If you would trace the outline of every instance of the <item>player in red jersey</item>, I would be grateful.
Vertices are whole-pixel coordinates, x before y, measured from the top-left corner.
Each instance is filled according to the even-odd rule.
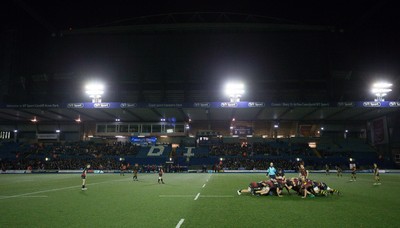
[[[88,164],[83,170],[81,175],[82,181],[82,190],[87,190],[86,185],[86,180],[87,172],[90,167],[90,164]]]
[[[164,172],[162,166],[159,170],[158,176],[159,174],[158,180],[159,185],[161,181],[162,184],[165,184],[163,180],[163,176]]]
[[[306,170],[303,163],[299,165],[299,176],[300,178],[305,177],[303,178],[307,179],[309,174],[308,170]]]
[[[305,179],[303,176],[301,182],[301,187],[300,191],[303,193],[303,197],[301,198],[306,198],[308,194],[311,198],[315,197],[313,193],[312,195],[313,181],[309,180],[310,179]]]

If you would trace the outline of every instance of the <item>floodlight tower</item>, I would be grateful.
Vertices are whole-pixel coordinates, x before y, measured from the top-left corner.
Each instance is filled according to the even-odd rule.
[[[240,102],[240,99],[242,95],[243,95],[245,91],[244,88],[244,84],[239,82],[236,82],[232,83],[227,83],[225,87],[225,94],[230,97],[230,102]]]
[[[392,85],[391,83],[383,82],[376,82],[378,83],[374,83],[372,86],[371,92],[376,95],[375,101],[384,101],[384,98],[387,94],[388,93],[392,91],[392,89],[390,88]]]
[[[86,94],[88,94],[91,99],[92,97],[92,103],[101,103],[101,97],[104,93],[104,85],[100,83],[90,83],[85,86],[85,90]]]

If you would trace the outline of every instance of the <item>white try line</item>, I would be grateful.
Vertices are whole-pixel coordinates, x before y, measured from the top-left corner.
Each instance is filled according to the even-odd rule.
[[[183,223],[185,219],[180,219],[180,220],[176,226],[176,228],[180,228],[180,227]]]
[[[199,192],[194,199],[195,200],[197,200],[199,198],[200,194]]]

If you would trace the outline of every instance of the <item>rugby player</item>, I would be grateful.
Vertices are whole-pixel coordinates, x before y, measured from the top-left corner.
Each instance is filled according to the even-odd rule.
[[[81,175],[82,183],[82,190],[84,190],[82,191],[87,190],[86,185],[86,180],[87,172],[90,167],[90,164],[87,164],[85,168],[83,170]]]
[[[374,167],[373,170],[374,174],[374,178],[375,182],[374,185],[379,185],[381,184],[379,174],[379,169],[376,163],[374,163]]]

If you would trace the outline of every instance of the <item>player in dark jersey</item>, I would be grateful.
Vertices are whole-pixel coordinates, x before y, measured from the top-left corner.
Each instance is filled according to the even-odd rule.
[[[351,172],[352,170],[351,174],[351,178],[350,181],[356,181],[356,164],[354,163],[350,163],[350,165],[349,165]]]
[[[87,172],[90,167],[90,164],[88,164],[83,170],[81,175],[82,183],[82,188],[83,192],[85,190],[87,190],[86,185],[86,180]]]
[[[275,179],[271,179],[263,182],[264,187],[263,187],[259,190],[254,192],[258,195],[274,195],[274,194],[278,196],[278,197],[282,197],[281,191],[282,187],[280,183]]]
[[[330,168],[328,164],[326,164],[325,167],[326,175],[329,175],[330,173]]]
[[[313,181],[313,186],[312,193],[315,195],[319,195],[328,196],[328,194],[334,195],[332,194],[336,193],[338,195],[340,195],[340,192],[337,190],[329,187],[326,183],[317,181]]]
[[[251,182],[248,187],[249,188],[245,189],[237,190],[237,194],[240,195],[243,193],[250,193],[254,195],[257,192],[255,191],[260,191],[262,188],[266,186],[266,185],[265,181],[262,181],[258,182]]]
[[[133,181],[138,181],[138,177],[137,177],[139,166],[138,164],[135,164],[133,168]]]
[[[288,190],[293,189],[291,190],[295,191],[299,194],[300,194],[301,184],[301,180],[298,178],[291,178],[291,179],[286,181],[286,185]]]
[[[276,179],[278,183],[278,186],[281,191],[284,189],[282,188],[286,188],[286,189],[288,193],[289,194],[290,194],[289,190],[289,186],[287,185],[287,181],[286,179],[284,170],[282,168],[278,168],[278,170],[276,174]]]
[[[338,178],[339,176],[342,177],[342,169],[338,164],[336,167],[337,173]]]
[[[159,174],[158,180],[159,185],[161,181],[162,184],[165,184],[163,180],[163,176],[164,172],[162,166],[159,170],[158,176]]]
[[[380,179],[379,173],[379,169],[376,163],[374,163],[373,174],[374,172],[374,179],[375,181],[374,185],[379,185],[381,184]]]

